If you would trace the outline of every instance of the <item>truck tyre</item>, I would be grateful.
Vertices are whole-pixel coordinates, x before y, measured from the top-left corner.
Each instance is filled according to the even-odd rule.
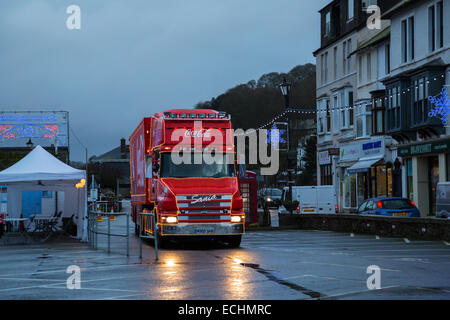
[[[227,238],[227,242],[229,246],[230,247],[235,248],[239,247],[241,242],[242,236],[243,235],[236,235],[232,236],[229,236],[228,240]]]

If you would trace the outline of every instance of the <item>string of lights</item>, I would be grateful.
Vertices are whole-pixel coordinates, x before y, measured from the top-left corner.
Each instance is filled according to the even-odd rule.
[[[372,106],[372,102],[382,102],[394,97],[394,95],[384,95],[386,96],[379,97],[375,99],[372,99],[370,103],[357,103],[351,106],[327,107],[321,107],[321,110],[317,110],[318,107],[314,106],[311,107],[289,108],[278,114],[273,118],[265,123],[253,129],[251,129],[244,133],[240,134],[236,134],[235,136],[247,135],[271,125],[275,122],[281,118],[285,117],[287,113],[306,114],[312,114],[323,113],[336,112],[350,110],[355,109],[359,107],[363,107]],[[414,89],[418,89],[424,85],[424,84],[429,85],[431,81],[435,81],[442,80],[442,78],[445,78],[445,72],[435,76],[431,79],[429,79],[422,83],[408,87],[403,88],[400,92],[396,93],[397,97],[401,94],[412,94],[414,91]]]

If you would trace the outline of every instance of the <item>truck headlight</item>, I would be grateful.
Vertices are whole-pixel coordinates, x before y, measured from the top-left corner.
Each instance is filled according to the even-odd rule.
[[[170,217],[163,217],[163,221],[169,223],[177,223],[177,217],[173,216],[168,216]]]
[[[231,216],[231,222],[237,223],[242,221],[242,220],[241,216]]]
[[[273,200],[269,197],[267,198],[266,199],[267,202],[271,202]]]

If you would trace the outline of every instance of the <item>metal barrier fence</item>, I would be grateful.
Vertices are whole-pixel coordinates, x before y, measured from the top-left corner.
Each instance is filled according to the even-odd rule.
[[[88,209],[88,240],[91,245],[94,249],[98,249],[98,235],[107,235],[107,252],[110,253],[111,251],[111,237],[127,237],[126,253],[129,257],[129,228],[130,212],[114,212],[114,208],[118,206],[117,202],[112,203],[107,201],[97,201],[99,202],[90,203]],[[126,216],[126,234],[115,234],[111,233],[111,221],[115,220],[116,216]],[[103,216],[106,216],[105,219],[107,222],[107,232],[100,231],[99,224],[104,222]],[[105,210],[113,209],[109,212]],[[122,207],[120,203],[120,210]]]
[[[154,239],[155,257],[156,262],[158,259],[158,235],[157,237],[158,231],[158,225],[156,221],[156,213],[152,212],[150,213],[142,212],[139,214],[140,224],[139,234],[140,240],[140,259],[142,259],[142,247],[143,239]],[[148,229],[148,217],[151,217],[151,228],[152,232],[149,236],[145,229]]]

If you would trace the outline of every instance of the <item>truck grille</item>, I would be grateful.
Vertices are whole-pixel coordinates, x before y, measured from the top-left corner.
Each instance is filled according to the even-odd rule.
[[[194,221],[199,221],[203,220],[208,221],[230,221],[230,212],[232,195],[221,195],[209,194],[207,195],[185,195],[176,197],[178,207],[180,211],[179,217],[179,221],[187,222]]]

